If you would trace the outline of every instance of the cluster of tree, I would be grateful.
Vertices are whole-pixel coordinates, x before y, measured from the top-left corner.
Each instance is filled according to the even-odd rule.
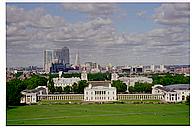
[[[186,76],[179,74],[174,75],[168,74],[167,74],[162,76],[156,75],[155,74],[152,78],[153,80],[153,84],[170,85],[173,84],[189,84],[190,82],[190,78],[187,76]]]
[[[139,82],[135,83],[135,85],[134,86],[130,86],[128,89],[130,93],[151,93],[153,84],[145,83],[137,83]]]
[[[39,86],[46,86],[47,84],[47,79],[44,77],[42,77],[38,75],[33,75],[33,76],[23,81],[27,86],[27,89],[33,89]]]
[[[37,87],[38,86],[46,86],[47,84],[47,79],[43,77],[37,75],[33,75],[33,76],[25,80],[14,79],[7,82],[6,85],[6,102],[7,106],[14,105],[18,105],[20,104],[20,100],[22,96],[21,94],[21,90],[22,91],[26,89],[33,89]]]
[[[124,92],[127,90],[127,85],[121,81],[119,80],[114,81],[112,83],[112,87],[116,87],[117,91],[117,93]]]
[[[52,79],[50,79],[49,83],[48,88],[50,92],[51,93],[53,94],[57,92],[58,93],[64,93],[68,94],[70,93],[79,94],[83,94],[84,92],[84,88],[88,86],[88,82],[84,80],[78,82],[78,83],[79,84],[75,83],[71,86],[67,86],[63,88],[61,86],[59,87],[54,87],[54,84]]]
[[[18,79],[13,79],[6,83],[6,104],[7,106],[12,105],[18,105],[20,104],[20,100],[21,96],[22,96],[20,92],[28,87],[27,86],[23,81],[22,81]]]
[[[107,72],[108,73],[88,73],[88,80],[91,81],[98,81],[111,80],[111,74]]]
[[[23,73],[24,72],[17,72],[15,75],[16,78],[20,77]]]

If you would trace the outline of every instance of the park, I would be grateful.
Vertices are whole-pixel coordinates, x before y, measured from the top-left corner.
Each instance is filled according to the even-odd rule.
[[[7,126],[14,125],[182,125],[186,126],[190,124],[190,109],[189,105],[184,104],[180,103],[174,104],[116,104],[97,104],[43,104],[33,105],[21,106],[11,107],[7,109]]]

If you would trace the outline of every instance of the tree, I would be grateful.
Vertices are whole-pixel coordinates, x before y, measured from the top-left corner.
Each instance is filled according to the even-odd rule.
[[[33,75],[33,76],[25,80],[24,81],[27,86],[27,89],[33,89],[39,86],[46,86],[47,84],[47,79],[44,77],[39,76],[37,75]]]
[[[121,81],[119,80],[115,80],[117,81],[113,81],[112,86],[117,88],[117,92],[125,92],[127,89],[127,85]]]
[[[135,93],[135,88],[132,86],[131,85],[128,89],[129,92],[131,93]]]
[[[71,87],[70,86],[66,86],[65,88],[64,86],[64,92],[68,94],[71,92]]]
[[[134,91],[140,93],[151,93],[152,88],[152,84],[146,83],[142,83],[136,82],[138,83],[135,83],[134,87]]]
[[[190,79],[187,75],[187,77],[181,74],[172,75],[170,74],[166,74],[162,76],[157,75],[153,75],[152,80],[153,78],[153,84],[160,84],[164,85],[179,84],[189,84],[190,83]]]
[[[53,94],[56,90],[55,89],[53,80],[50,78],[49,79],[48,88],[49,92]]]
[[[82,80],[78,82],[78,88],[77,92],[81,94],[85,93],[84,92],[84,88],[88,86],[88,84],[86,80]]]
[[[72,86],[71,91],[74,93],[78,93],[78,87],[77,83],[74,83]]]
[[[18,79],[13,79],[6,83],[6,102],[7,106],[14,105],[18,105],[20,104],[20,100],[22,96],[21,91],[25,89],[26,89],[27,86],[26,85],[24,82]]]

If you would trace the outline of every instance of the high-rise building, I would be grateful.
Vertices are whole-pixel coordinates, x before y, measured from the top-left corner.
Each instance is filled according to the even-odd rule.
[[[81,67],[80,66],[80,62],[79,55],[79,51],[76,55],[75,62],[75,66]]]
[[[44,68],[45,72],[50,72],[50,68],[53,62],[53,58],[54,58],[53,54],[53,50],[45,50],[44,53]]]
[[[65,47],[61,48],[63,49],[55,49],[54,52],[54,61],[57,63],[62,63],[64,65],[71,63],[68,61],[70,61],[69,58],[69,48]]]
[[[68,65],[66,66],[70,65],[69,60],[69,48],[65,47],[61,48],[63,49],[48,50],[45,50],[44,53],[44,68],[45,72],[50,72],[50,69],[52,65],[52,63],[55,64],[61,64],[65,66]]]

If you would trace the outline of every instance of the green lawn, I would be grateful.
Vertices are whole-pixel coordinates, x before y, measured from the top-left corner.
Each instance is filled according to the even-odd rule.
[[[41,105],[21,106],[10,109],[7,110],[7,125],[189,125],[189,119],[190,121],[189,112],[189,105],[181,104],[65,104],[61,105]]]

